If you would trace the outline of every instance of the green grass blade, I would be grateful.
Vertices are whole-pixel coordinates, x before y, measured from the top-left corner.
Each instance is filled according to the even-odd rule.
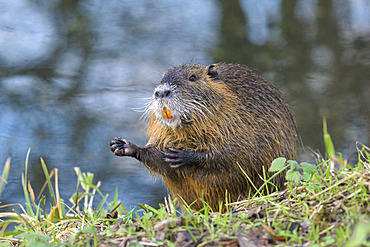
[[[102,208],[104,204],[105,203],[106,203],[108,196],[108,195],[107,193],[98,205],[96,209],[94,210],[97,212],[99,212]]]
[[[257,196],[258,192],[261,197],[262,195],[254,184],[251,179],[245,171],[240,165],[238,162],[237,164],[241,170],[243,174],[248,180],[250,184],[256,191],[255,195],[256,194]]]
[[[24,222],[24,225],[28,228],[33,230],[31,231],[35,231],[32,229],[32,225],[18,212],[14,210],[13,211],[14,213],[18,215],[19,219]]]
[[[112,208],[116,207],[118,204],[118,186],[116,186],[114,198],[112,205],[112,206],[113,207],[108,209],[112,210]]]
[[[35,217],[35,213],[33,212],[32,205],[28,191],[28,181],[27,177],[28,171],[29,157],[31,149],[29,148],[26,156],[25,165],[25,171],[23,175],[22,173],[22,185],[24,193],[25,200],[27,213],[32,217]]]
[[[9,173],[10,168],[10,164],[11,158],[8,158],[6,162],[5,163],[1,179],[0,186],[0,199],[2,195],[2,193],[6,185]]]
[[[328,158],[334,157],[335,156],[335,152],[334,145],[329,133],[328,134],[327,127],[327,123],[326,118],[323,118],[323,127],[324,141],[326,152],[328,156]]]
[[[43,159],[41,158],[40,157],[42,167],[46,178],[49,190],[49,194],[50,192],[52,206],[56,206],[56,199],[55,195],[51,182],[49,175],[49,173],[47,169],[46,165]]]

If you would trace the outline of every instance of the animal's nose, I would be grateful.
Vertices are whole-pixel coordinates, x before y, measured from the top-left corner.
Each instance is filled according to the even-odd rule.
[[[161,89],[156,89],[154,93],[155,97],[158,98],[168,98],[172,96],[172,91],[168,89],[167,89],[159,88]]]

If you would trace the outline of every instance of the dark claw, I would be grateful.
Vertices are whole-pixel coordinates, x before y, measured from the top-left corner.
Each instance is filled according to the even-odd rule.
[[[179,156],[179,154],[177,153],[163,152],[161,153],[165,155],[165,157],[175,158],[178,158]]]
[[[164,147],[171,152],[176,152],[176,154],[179,150],[180,149],[176,149],[171,147]]]
[[[167,152],[163,151],[160,152],[164,155],[163,161],[164,160],[167,164],[168,162],[170,167],[175,169],[180,167],[184,165],[190,165],[194,163],[193,160],[192,153],[194,152],[185,149],[183,148],[178,148],[180,149],[170,147],[166,147],[164,148],[168,151]]]
[[[170,163],[169,166],[174,169],[181,167],[183,164],[174,164]]]
[[[114,151],[114,154],[118,156],[123,156],[124,155],[124,151],[122,149],[118,149]]]
[[[120,156],[130,156],[134,157],[136,155],[137,147],[133,144],[126,140],[119,137],[118,138],[114,138],[109,144],[110,144],[110,149],[115,155]]]
[[[176,158],[178,159],[164,158],[163,159],[164,161],[170,163],[176,163],[177,164],[182,162],[182,159]]]

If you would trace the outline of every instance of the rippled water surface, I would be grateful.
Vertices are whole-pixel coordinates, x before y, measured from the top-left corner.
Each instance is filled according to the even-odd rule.
[[[177,1],[122,1],[72,0],[34,1],[20,0],[0,1],[0,164],[2,168],[8,156],[12,158],[10,175],[1,203],[24,202],[20,181],[27,149],[31,148],[29,179],[37,192],[45,181],[38,158],[43,157],[49,169],[58,168],[60,188],[63,198],[68,198],[76,189],[76,178],[73,167],[78,166],[82,171],[95,173],[95,181],[102,181],[101,192],[111,194],[108,200],[112,200],[116,186],[119,190],[119,197],[126,207],[133,207],[139,203],[146,203],[156,206],[167,193],[160,180],[150,177],[146,168],[134,159],[113,157],[108,144],[114,136],[122,136],[139,145],[146,144],[145,124],[139,121],[143,107],[150,97],[156,83],[160,82],[161,74],[174,65],[189,62],[198,62],[205,65],[217,62],[243,63],[256,70],[278,86],[295,112],[300,136],[304,146],[323,151],[322,130],[322,116],[327,118],[330,132],[338,151],[346,152],[353,140],[370,144],[370,2],[365,0],[317,1],[286,1],[264,0],[260,1],[212,0]],[[302,146],[299,150],[299,158],[306,160],[312,158]]]

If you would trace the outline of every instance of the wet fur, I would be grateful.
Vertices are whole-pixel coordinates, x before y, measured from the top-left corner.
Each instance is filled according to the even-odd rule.
[[[172,126],[164,124],[156,115],[162,105],[153,99],[148,109],[149,116],[147,134],[149,138],[147,146],[163,150],[167,147],[183,148],[200,152],[207,154],[207,160],[199,165],[181,167],[177,169],[160,168],[146,164],[150,171],[160,174],[173,195],[182,197],[188,204],[198,200],[192,208],[199,209],[203,206],[199,200],[201,196],[215,210],[219,210],[219,201],[225,201],[226,191],[232,201],[248,197],[254,190],[240,168],[244,170],[257,188],[262,185],[263,168],[268,178],[271,174],[267,172],[272,161],[277,157],[296,158],[295,143],[295,123],[291,112],[277,90],[272,85],[243,65],[225,64],[215,65],[213,69],[217,74],[208,73],[207,67],[195,64],[174,67],[163,76],[165,80],[167,75],[174,83],[172,87],[177,94],[175,100],[171,102],[171,110],[181,118],[180,124]],[[284,173],[272,179],[279,190],[284,187]],[[195,75],[197,79],[193,82],[188,80],[190,75]]]

